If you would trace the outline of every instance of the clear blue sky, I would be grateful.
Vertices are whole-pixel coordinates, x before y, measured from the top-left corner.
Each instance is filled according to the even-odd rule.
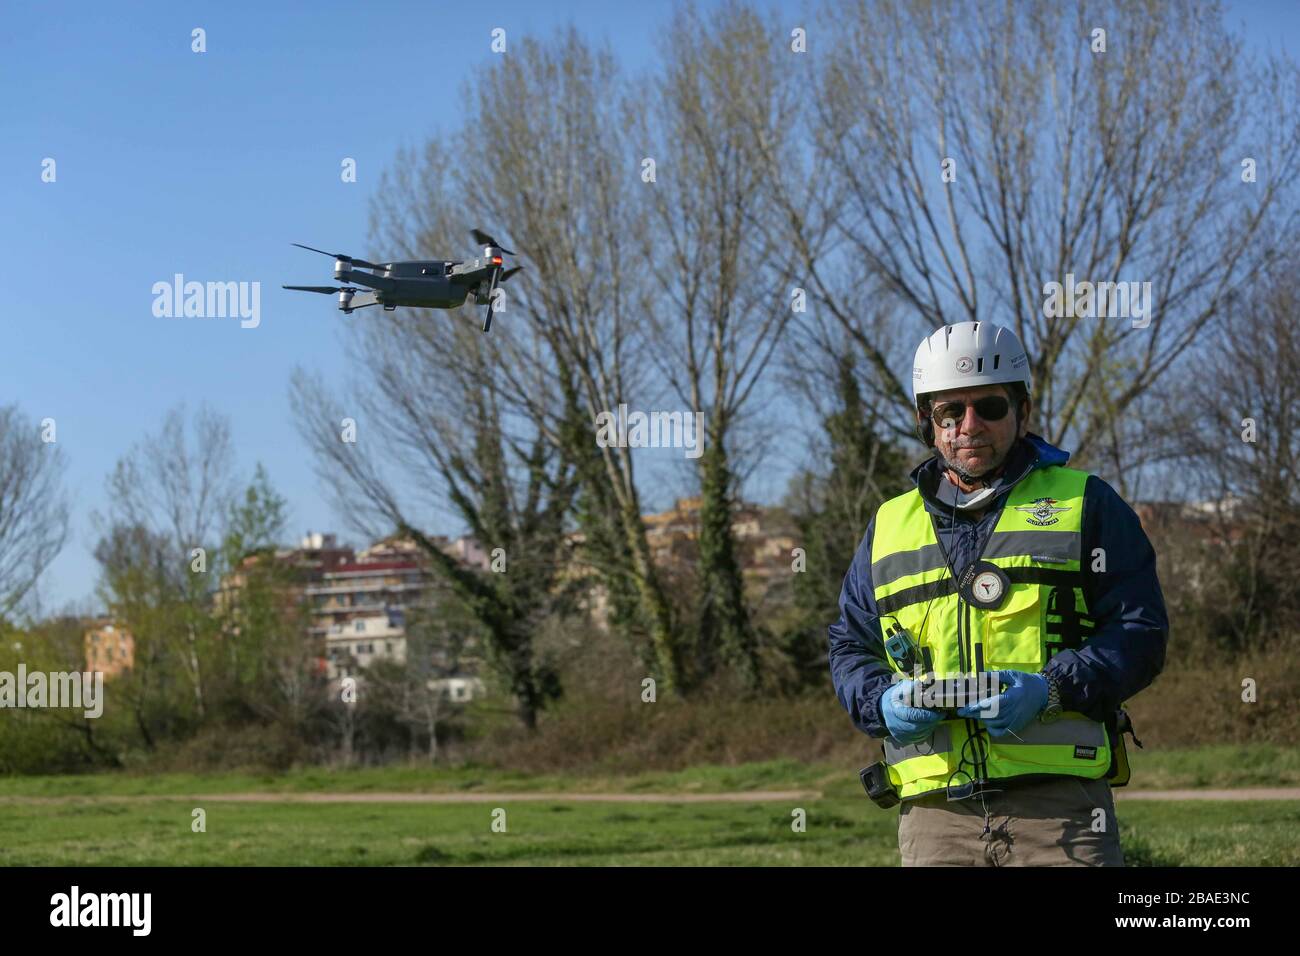
[[[639,68],[651,60],[655,35],[671,12],[670,3],[548,2],[182,3],[69,3],[10,1],[0,31],[0,262],[4,262],[0,404],[16,401],[29,419],[55,418],[74,507],[73,536],[41,586],[48,607],[90,597],[96,577],[90,512],[104,507],[104,478],[118,457],[178,402],[207,403],[231,419],[242,471],[261,461],[292,505],[293,533],[341,526],[322,499],[310,461],[288,414],[287,377],[297,363],[335,373],[345,368],[332,300],[280,291],[282,282],[329,283],[328,260],[290,247],[292,241],[368,255],[366,201],[397,148],[459,124],[458,94],[472,67],[489,61],[490,30],[502,26],[511,42],[574,21],[595,40],[607,40],[626,67]],[[151,285],[178,272],[197,280],[262,282],[261,326],[242,330],[236,320],[165,320],[151,315]],[[1297,54],[1300,43],[1300,0],[1261,0],[1233,5],[1228,19],[1243,23],[1250,42]],[[340,182],[342,157],[357,159],[358,183]],[[41,160],[56,159],[58,183],[41,183]],[[191,53],[191,29],[206,29],[207,53]]]
[[[643,64],[652,51],[647,39],[664,12],[652,4],[567,3],[239,3],[7,3],[0,39],[0,74],[7,104],[0,112],[0,259],[6,264],[0,403],[16,401],[30,419],[55,418],[74,504],[73,537],[46,577],[41,591],[54,606],[91,595],[96,575],[89,512],[104,508],[104,479],[114,462],[177,402],[206,403],[230,417],[242,471],[261,461],[291,503],[293,533],[341,526],[324,501],[288,411],[287,378],[296,364],[337,372],[346,365],[334,327],[342,320],[331,299],[281,291],[282,283],[330,284],[329,260],[291,247],[291,241],[367,256],[367,198],[397,148],[458,124],[458,93],[471,68],[488,60],[491,29],[503,26],[511,42],[573,20],[608,40],[628,63]],[[236,320],[168,320],[153,317],[151,286],[178,271],[193,279],[262,282],[261,327],[241,330]],[[358,161],[358,183],[340,182],[342,158]],[[206,29],[207,53],[191,53],[192,28]],[[57,161],[57,183],[40,182],[44,157]]]

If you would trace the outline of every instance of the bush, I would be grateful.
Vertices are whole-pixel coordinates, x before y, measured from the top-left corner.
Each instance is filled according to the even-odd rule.
[[[234,769],[282,771],[301,764],[320,762],[324,755],[279,725],[246,725],[229,727],[206,727],[189,739],[164,745],[147,761],[151,770],[194,772]]]

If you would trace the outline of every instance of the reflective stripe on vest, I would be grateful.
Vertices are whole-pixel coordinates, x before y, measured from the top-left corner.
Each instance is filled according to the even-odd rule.
[[[1033,721],[1018,732],[1018,737],[990,738],[991,742],[1000,747],[1021,747],[1042,745],[1099,746],[1105,743],[1105,730],[1103,724],[1080,717],[1070,717],[1047,723]],[[952,751],[951,723],[939,725],[927,738],[915,743],[901,746],[892,738],[885,738],[884,745],[887,762],[893,764],[913,757],[948,753]]]
[[[919,492],[914,490],[884,503],[877,512],[872,547],[872,579],[879,616],[904,627],[921,648],[925,672],[941,677],[996,670],[1039,671],[1053,653],[1084,644],[1095,627],[1082,592],[1081,533],[1086,472],[1055,466],[1031,471],[1012,489],[981,557],[1003,568],[1012,583],[1001,607],[987,612],[961,601]],[[943,788],[959,769],[975,780],[992,780],[1032,774],[1060,773],[1095,778],[1104,777],[1111,759],[1104,725],[1068,711],[1057,721],[1046,725],[1035,720],[1012,736],[992,739],[976,720],[945,720],[927,740],[905,746],[890,738],[884,742],[890,776],[903,800]],[[972,729],[979,739],[971,743]]]

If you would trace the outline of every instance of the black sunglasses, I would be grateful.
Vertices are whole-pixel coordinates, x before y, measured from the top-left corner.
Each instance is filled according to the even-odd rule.
[[[977,415],[986,422],[1000,421],[1006,416],[1010,408],[1010,402],[1006,396],[993,395],[983,397],[972,402],[948,401],[934,407],[931,412],[931,419],[941,428],[955,428],[964,420],[967,407],[973,407]]]

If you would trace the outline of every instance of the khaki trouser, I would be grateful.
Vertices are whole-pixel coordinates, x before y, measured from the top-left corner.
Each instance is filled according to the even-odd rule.
[[[1065,775],[1047,780],[993,782],[985,786],[1003,789],[949,802],[944,791],[904,802],[900,809],[898,837],[903,866],[1124,866],[1110,785],[1104,779],[1092,780]]]

